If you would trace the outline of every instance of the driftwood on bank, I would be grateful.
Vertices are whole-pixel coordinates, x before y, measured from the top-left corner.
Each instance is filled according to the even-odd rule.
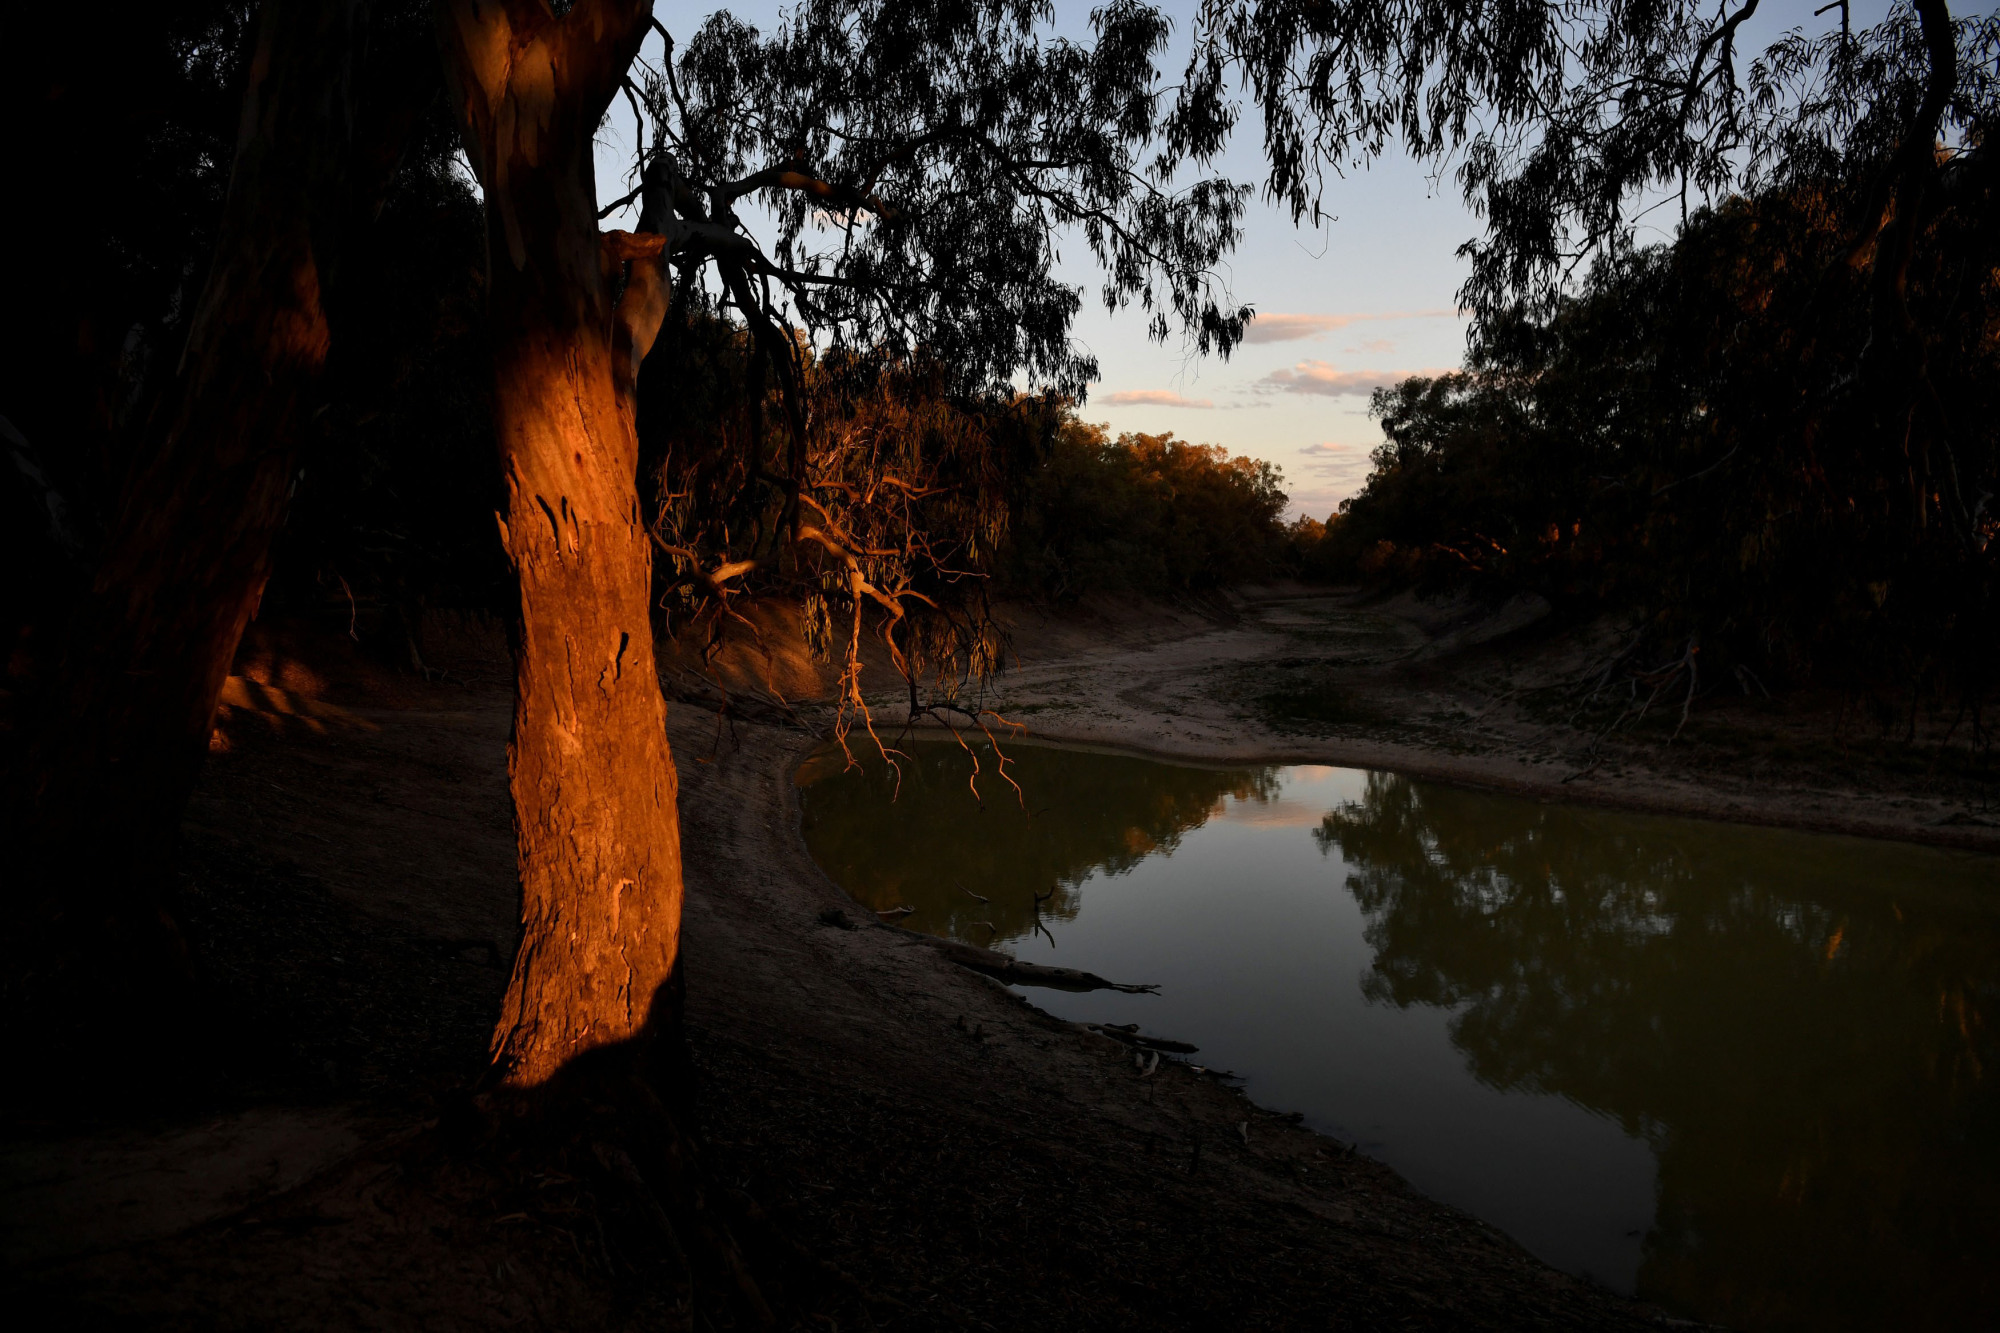
[[[952,962],[1009,984],[1033,986],[1076,992],[1111,990],[1127,993],[1156,993],[1158,985],[1129,985],[1112,982],[1091,973],[1073,969],[1022,962],[1004,953],[889,925],[884,926],[914,942],[935,949]]]
[[[1199,1052],[1199,1047],[1190,1043],[1140,1034],[1137,1030],[1137,1025],[1112,1025],[1088,1023],[1081,1025],[1087,1030],[1142,1049],[1177,1054],[1193,1054]]]

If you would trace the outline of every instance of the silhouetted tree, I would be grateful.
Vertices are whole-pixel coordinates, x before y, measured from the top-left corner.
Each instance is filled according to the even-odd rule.
[[[272,539],[283,521],[326,356],[342,233],[367,214],[394,169],[404,131],[425,98],[424,61],[410,78],[386,24],[376,23],[377,51],[364,60],[370,11],[352,0],[273,0],[261,10],[242,76],[242,114],[206,282],[180,287],[192,311],[171,373],[150,400],[83,594],[59,634],[45,644],[33,711],[17,719],[6,824],[19,870],[10,876],[9,1003],[37,1017],[24,1026],[60,1048],[74,1024],[125,1032],[136,1052],[152,1054],[187,994],[188,962],[163,896],[168,851],[208,740],[218,693],[268,574]],[[227,41],[228,14],[196,33],[202,43]],[[88,423],[109,395],[102,392],[68,419]],[[144,352],[143,330],[133,330],[126,347]],[[79,321],[86,328],[104,312],[85,306]],[[66,439],[74,457],[92,448]],[[60,411],[43,420],[61,431]]]
[[[1718,5],[1427,0],[1381,7],[1268,2],[1211,4],[1181,116],[1192,124],[1228,116],[1218,100],[1225,72],[1241,68],[1264,118],[1272,188],[1302,215],[1316,208],[1326,171],[1399,142],[1423,158],[1455,158],[1459,183],[1486,221],[1461,298],[1479,316],[1465,375],[1407,384],[1375,400],[1389,438],[1367,489],[1329,530],[1327,565],[1444,586],[1537,591],[1558,601],[1638,604],[1653,632],[1631,648],[1638,674],[1693,689],[1700,652],[1721,650],[1721,666],[1971,684],[1974,699],[1991,674],[1995,560],[1992,313],[1992,130],[2000,110],[2000,26],[1990,17],[1955,20],[1939,0],[1895,6],[1876,27],[1853,30],[1845,6],[1827,6],[1818,36],[1795,28],[1759,52],[1742,46],[1757,0]],[[1678,204],[1681,230],[1672,249],[1634,253],[1632,231],[1645,211]]]
[[[1374,399],[1387,439],[1361,492],[1344,504],[1321,544],[1322,572],[1498,597],[1532,591],[1571,611],[1637,610],[1645,631],[1630,665],[1643,672],[1697,640],[1718,684],[1745,665],[1768,681],[1890,682],[1963,692],[1974,709],[1992,678],[2000,526],[1990,500],[2000,489],[1996,351],[1986,333],[1997,310],[1994,167],[1982,143],[1943,168],[1904,290],[1926,367],[1921,386],[1942,414],[1927,420],[1903,384],[1856,372],[1875,333],[1869,280],[1839,261],[1847,243],[1836,205],[1854,185],[1845,176],[1699,211],[1676,243],[1604,261],[1546,320],[1521,312],[1488,321],[1459,374],[1404,382]]]
[[[1240,73],[1262,118],[1270,190],[1300,216],[1318,213],[1328,175],[1395,144],[1420,157],[1457,160],[1456,180],[1488,223],[1486,236],[1463,247],[1474,266],[1461,298],[1483,315],[1525,298],[1545,310],[1591,256],[1625,246],[1640,212],[1678,194],[1684,220],[1695,205],[1823,169],[1830,154],[1870,158],[1869,186],[1846,203],[1855,263],[1877,270],[1890,301],[1907,263],[1924,193],[1936,182],[1938,139],[1972,123],[1978,87],[1990,78],[1979,20],[1953,20],[1943,0],[1898,4],[1878,28],[1856,33],[1842,4],[1837,25],[1815,38],[1796,28],[1745,64],[1742,32],[1761,0],[1594,0],[1580,5],[1534,0],[1398,0],[1391,4],[1321,3],[1316,0],[1207,0],[1175,120],[1181,142],[1204,145],[1233,126],[1239,110],[1226,98],[1228,76]]]

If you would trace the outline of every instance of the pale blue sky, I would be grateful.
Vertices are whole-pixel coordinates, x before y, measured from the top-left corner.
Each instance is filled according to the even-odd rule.
[[[1381,430],[1366,413],[1369,388],[1414,372],[1453,368],[1461,358],[1465,326],[1453,299],[1465,273],[1456,248],[1482,230],[1448,177],[1434,184],[1427,171],[1397,154],[1330,187],[1325,206],[1334,217],[1316,229],[1295,229],[1287,213],[1259,201],[1248,212],[1243,243],[1224,271],[1236,302],[1255,306],[1262,318],[1229,362],[1191,356],[1175,339],[1163,347],[1145,338],[1145,317],[1135,309],[1108,316],[1095,299],[1098,280],[1080,243],[1068,246],[1063,271],[1085,290],[1086,304],[1073,335],[1100,360],[1102,374],[1081,414],[1115,431],[1165,432],[1276,462],[1282,469],[1294,512],[1323,517],[1362,482]],[[1813,31],[1838,22],[1837,12],[1814,18],[1811,0],[1766,5],[1743,35],[1752,52],[1796,24]],[[618,197],[630,152],[629,114],[620,103],[600,147],[600,194]],[[1249,183],[1262,181],[1262,165],[1253,137],[1245,136],[1221,166],[1223,173]],[[1162,66],[1171,80],[1184,58],[1193,3],[1177,0],[1164,6],[1176,16],[1175,47]],[[662,4],[657,15],[679,38],[693,31],[711,6]],[[1057,30],[1087,36],[1090,4],[1057,3]],[[728,5],[745,22],[768,27],[780,7],[768,2]],[[1861,0],[1853,6],[1856,27],[1878,21],[1885,0]],[[660,42],[653,38],[644,55],[657,62]],[[1982,11],[1991,5],[1963,5],[1954,11]]]

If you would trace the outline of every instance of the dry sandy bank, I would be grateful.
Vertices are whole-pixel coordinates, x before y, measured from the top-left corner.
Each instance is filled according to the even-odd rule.
[[[1607,704],[1579,714],[1579,688],[1617,651],[1617,626],[1552,627],[1537,606],[1519,602],[1492,609],[1293,586],[1246,590],[1200,613],[1107,606],[1057,617],[1031,612],[1015,617],[1017,664],[996,679],[985,701],[1029,737],[1097,743],[1204,762],[1312,763],[1378,769],[1550,799],[2000,852],[2000,766],[1976,749],[1965,717],[1919,715],[1911,726],[1900,705],[1882,704],[1886,718],[1866,712],[1863,701],[1818,693],[1768,701],[1754,690],[1701,698],[1681,728],[1678,688],[1641,723],[1603,732],[1618,709]]]

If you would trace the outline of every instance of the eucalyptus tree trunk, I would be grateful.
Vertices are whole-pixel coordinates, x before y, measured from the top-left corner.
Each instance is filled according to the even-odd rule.
[[[296,474],[301,440],[328,349],[322,249],[344,177],[362,0],[266,0],[258,24],[219,243],[172,386],[163,394],[121,494],[92,585],[72,618],[46,700],[25,726],[8,785],[10,942],[7,976],[10,1008],[61,1013],[65,1024],[93,1025],[90,1009],[140,1028],[187,988],[190,963],[163,894],[171,849],[211,731],[217,700],[245,625],[256,608]]]
[[[580,0],[560,18],[541,0],[438,0],[440,42],[452,105],[486,197],[497,440],[507,499],[499,529],[520,587],[516,698],[508,767],[515,812],[524,932],[492,1048],[497,1072],[515,1088],[543,1084],[573,1057],[669,1021],[683,897],[674,769],[667,742],[649,613],[652,553],[636,486],[635,369],[662,316],[659,239],[599,232],[592,156],[594,131],[647,31],[651,0]]]

